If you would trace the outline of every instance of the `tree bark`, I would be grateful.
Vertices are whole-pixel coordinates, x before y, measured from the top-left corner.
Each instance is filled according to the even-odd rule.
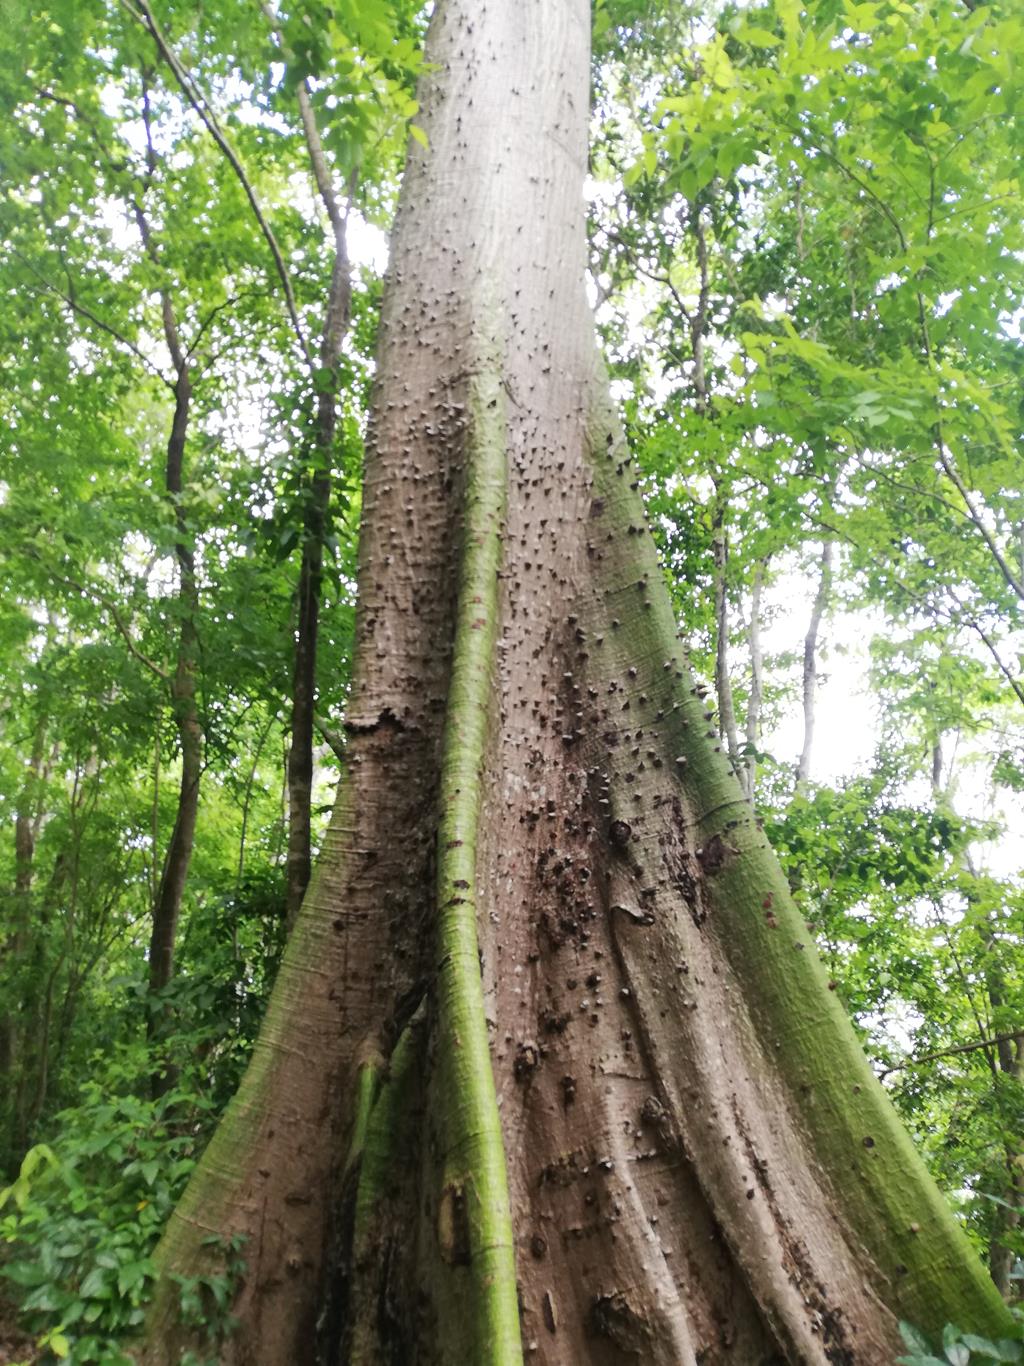
[[[682,661],[669,603],[597,352],[584,287],[589,7],[584,0],[533,0],[514,6],[444,0],[432,14],[420,116],[430,147],[412,146],[394,235],[365,478],[355,659],[345,779],[320,860],[288,946],[252,1063],[157,1251],[161,1275],[139,1361],[176,1361],[185,1337],[173,1277],[218,1261],[208,1235],[244,1239],[234,1335],[216,1346],[221,1362],[600,1363],[640,1360],[659,1366],[779,1361],[890,1366],[899,1316],[932,1330],[949,1320],[984,1332],[1006,1322],[1000,1301],[872,1076]]]

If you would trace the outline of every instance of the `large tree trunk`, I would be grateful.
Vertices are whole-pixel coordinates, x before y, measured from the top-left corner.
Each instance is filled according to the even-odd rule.
[[[356,655],[345,786],[284,961],[251,1067],[160,1244],[161,1281],[139,1360],[176,1361],[183,1335],[172,1276],[218,1258],[208,1234],[245,1238],[235,1334],[216,1349],[222,1362],[423,1362],[672,1363],[834,1362],[890,1366],[899,1315],[933,1329],[949,1320],[982,1330],[999,1327],[1006,1313],[870,1072],[682,661],[669,604],[597,355],[583,284],[589,9],[584,0],[530,0],[514,6],[444,0],[433,13],[421,117],[430,149],[412,148],[393,244],[365,484]]]

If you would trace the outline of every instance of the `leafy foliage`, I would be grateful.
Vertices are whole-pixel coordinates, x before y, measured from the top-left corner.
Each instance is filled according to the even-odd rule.
[[[135,1089],[149,1059],[124,1049],[119,1056],[95,1059],[95,1076],[83,1085],[79,1103],[56,1117],[60,1133],[53,1146],[40,1144],[27,1151],[14,1184],[0,1193],[0,1236],[14,1251],[3,1263],[2,1275],[18,1292],[26,1325],[44,1334],[44,1345],[53,1354],[75,1363],[128,1361],[117,1342],[140,1325],[154,1268],[149,1255],[192,1167],[216,1109],[210,1098],[192,1087],[173,1089],[156,1101],[140,1098]]]
[[[908,1354],[897,1359],[899,1366],[968,1366],[972,1363],[994,1362],[1015,1363],[1024,1361],[1024,1331],[1017,1339],[1003,1339],[995,1342],[964,1332],[949,1324],[944,1331],[941,1347],[934,1350],[942,1351],[942,1357],[935,1355],[931,1346],[923,1335],[909,1324],[900,1325],[904,1342],[909,1350]]]

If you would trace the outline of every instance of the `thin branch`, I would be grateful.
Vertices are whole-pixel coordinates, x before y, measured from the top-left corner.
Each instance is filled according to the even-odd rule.
[[[976,618],[969,613],[966,617],[967,623],[978,635],[992,656],[999,670],[1004,676],[1020,702],[1024,706],[1024,685],[1012,674],[1000,655],[994,643]]]
[[[87,319],[134,355],[161,383],[173,388],[171,383],[134,343],[76,299],[73,292],[65,293],[45,277],[41,271],[17,248],[8,243],[8,250],[21,261],[23,265],[40,280],[44,291],[59,299],[74,312]]]
[[[213,111],[175,54],[156,19],[147,0],[137,0],[138,10],[127,0],[121,0],[122,6],[149,31],[162,57],[171,70],[186,99],[209,132],[229,163],[245,194],[260,230],[270,250],[284,294],[291,323],[306,365],[312,371],[313,363],[299,316],[289,273],[279,246],[254,189],[237,154],[221,128]]]
[[[879,1078],[883,1079],[893,1073],[941,1059],[942,1058],[990,1048],[1000,1043],[1018,1040],[1024,1035],[1024,1028],[993,1035],[971,1043],[954,1046],[909,1058],[879,1072]]]
[[[244,291],[240,294],[232,295],[213,307],[200,324],[193,340],[184,353],[186,361],[192,358],[203,336],[218,315],[226,308],[230,308],[239,303],[242,298],[254,295],[258,291]]]
[[[878,207],[895,231],[902,250],[906,253],[908,245],[904,231],[892,208],[865,180],[852,170],[828,147],[821,143],[816,142],[811,145],[835,165],[839,171],[860,188]],[[800,131],[802,137],[804,132]]]
[[[983,538],[1005,581],[1020,599],[1024,602],[1024,582],[1016,576],[980,515],[959,472],[942,436],[941,425],[937,434],[936,449],[941,465],[961,496],[967,509],[970,520]]]
[[[337,731],[327,725],[318,714],[314,714],[313,721],[314,725],[324,741],[328,744],[339,760],[344,760],[346,756],[346,739],[343,733]]]
[[[166,683],[170,681],[170,673],[146,655],[137,644],[119,607],[92,585],[47,567],[38,551],[33,546],[23,546],[23,554],[40,564],[53,580],[90,598],[109,614],[115,626],[125,641],[131,654],[161,681]]]
[[[131,169],[127,160],[115,160],[102,138],[95,122],[81,110],[80,106],[72,99],[59,95],[45,87],[35,86],[34,90],[38,97],[54,103],[70,111],[74,117],[88,128],[93,141],[113,171],[119,174]]]
[[[999,654],[995,644],[970,609],[951,592],[951,596],[961,616],[957,618],[946,608],[946,614],[950,624],[960,624],[974,631],[986,646],[999,670],[1006,679],[1018,700],[1024,706],[1024,684],[1014,676]],[[863,554],[867,553],[862,545],[844,529],[833,524],[822,517],[804,509],[799,509],[804,525],[828,532],[834,538],[842,541]],[[915,605],[922,606],[926,604],[926,598],[898,580],[893,580],[892,585]],[[754,485],[768,489],[772,488],[769,482],[748,471],[746,475]]]
[[[864,471],[885,481],[889,486],[897,490],[935,501],[965,521],[970,521],[970,515],[962,508],[936,491],[927,489],[914,484],[907,484],[897,479],[882,468],[867,461],[862,454],[856,454],[855,459]]]
[[[693,326],[693,316],[669,276],[658,273],[642,263],[639,257],[638,249],[614,229],[605,228],[605,236],[617,243],[627,256],[633,269],[653,282],[661,285],[667,289],[689,328]]]
[[[117,605],[89,584],[58,573],[53,573],[52,577],[58,582],[90,598],[109,614],[116,628],[123,638],[131,654],[152,673],[163,682],[170,682],[170,673],[145,654],[137,644],[121,611]]]
[[[1007,585],[1024,601],[1024,580],[1017,578],[994,538],[986,526],[957,468],[955,459],[945,440],[941,401],[936,391],[936,417],[934,427],[936,451],[943,469],[961,496],[971,521],[985,542]],[[936,360],[931,341],[926,300],[919,288],[916,292],[921,339],[929,369],[937,376]],[[933,231],[935,195],[935,170],[932,164],[930,170],[931,191],[927,235],[929,242]]]

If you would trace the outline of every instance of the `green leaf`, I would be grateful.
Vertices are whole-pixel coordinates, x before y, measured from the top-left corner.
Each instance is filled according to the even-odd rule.
[[[82,1281],[79,1289],[82,1296],[90,1299],[109,1298],[111,1291],[111,1286],[104,1268],[97,1266],[92,1269]]]
[[[738,37],[748,45],[756,48],[769,49],[781,46],[782,39],[775,34],[765,29],[751,26],[743,28]]]
[[[922,1333],[912,1325],[902,1320],[899,1324],[900,1335],[905,1345],[913,1352],[926,1355],[931,1351],[930,1345]]]
[[[1007,1359],[1001,1353],[999,1346],[990,1340],[971,1334],[963,1334],[962,1343],[972,1352],[981,1354],[990,1358],[995,1361],[1000,1362]]]

